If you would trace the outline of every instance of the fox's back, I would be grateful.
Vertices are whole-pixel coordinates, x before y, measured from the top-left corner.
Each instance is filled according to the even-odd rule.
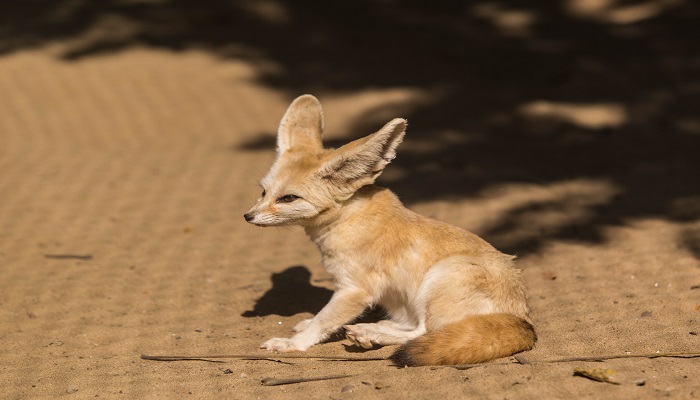
[[[338,219],[333,226],[322,231],[309,232],[311,236],[315,237],[325,259],[338,258],[346,262],[351,258],[361,265],[363,271],[374,271],[381,275],[399,273],[415,274],[417,278],[442,259],[459,255],[469,258],[492,269],[509,269],[512,265],[512,257],[502,254],[480,237],[463,229],[435,219],[420,215],[404,207],[396,195],[388,189],[373,185],[369,185],[359,190],[350,200],[345,203]]]

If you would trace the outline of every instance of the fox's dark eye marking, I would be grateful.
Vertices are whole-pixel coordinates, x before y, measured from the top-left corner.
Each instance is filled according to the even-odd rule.
[[[301,197],[292,194],[288,194],[277,198],[276,202],[277,201],[279,203],[290,203],[300,198]]]
[[[262,190],[264,191],[262,192],[261,197],[265,197],[266,194],[266,190]]]

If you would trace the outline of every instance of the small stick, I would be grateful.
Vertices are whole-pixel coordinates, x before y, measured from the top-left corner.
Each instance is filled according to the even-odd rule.
[[[450,365],[432,366],[431,369],[436,370],[434,369],[447,368],[453,368],[459,370],[465,370],[477,367],[490,366],[497,366],[508,365],[519,364],[512,362],[497,362],[493,363],[476,363],[470,364]]]
[[[144,360],[163,361],[200,361],[214,363],[225,363],[225,361],[208,359],[200,357],[183,357],[151,356],[142,354],[140,358]]]
[[[199,361],[215,363],[226,363],[226,361],[216,360],[216,358],[225,358],[221,356],[153,356],[142,354],[140,358],[145,360],[160,361]],[[287,362],[273,358],[265,357],[248,357],[240,356],[242,357],[235,357],[242,360],[266,361],[270,361],[290,365],[294,364]],[[224,357],[227,358],[234,358],[232,357]]]
[[[273,357],[268,357],[245,354],[240,354],[220,355],[216,354],[210,355],[184,356],[157,356],[142,354],[140,359],[158,361],[212,361],[209,359],[232,359],[255,360],[295,359],[313,359],[329,361],[375,361],[386,360],[389,358],[383,357],[339,357],[333,356],[288,354],[289,355],[280,354]]]
[[[696,352],[679,352],[657,353],[635,354],[628,354],[606,355],[600,356],[578,357],[555,359],[551,360],[531,361],[531,363],[551,363],[566,362],[589,361],[601,361],[613,359],[630,358],[651,358],[649,359],[658,358],[691,358],[700,357],[700,351]]]
[[[50,259],[69,259],[86,260],[90,260],[94,257],[92,255],[64,254],[44,254],[45,258]]]
[[[525,365],[543,363],[583,362],[586,361],[596,361],[601,362],[606,360],[628,358],[649,358],[649,359],[666,357],[667,358],[693,358],[700,357],[700,352],[671,352],[667,353],[626,354],[608,355],[595,356],[579,357],[564,358],[545,360],[532,360],[526,359],[522,356],[515,356],[517,362],[482,363],[444,366],[445,367],[454,368],[460,370],[464,370],[476,367],[483,366],[519,364]]]
[[[303,378],[274,378],[270,377],[262,379],[261,382],[263,386],[273,386],[293,384],[300,383],[316,381],[328,380],[339,379],[356,376],[357,375],[329,375],[331,376],[326,376]]]

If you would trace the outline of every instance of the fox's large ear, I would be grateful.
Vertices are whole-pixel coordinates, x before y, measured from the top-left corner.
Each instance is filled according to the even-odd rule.
[[[374,182],[386,166],[396,155],[396,148],[403,139],[407,124],[406,119],[396,118],[388,123],[376,133],[349,143],[336,150],[337,155],[323,165],[319,172],[321,177],[340,185],[349,185],[355,189]]]
[[[323,113],[321,105],[317,98],[311,95],[306,94],[295,99],[289,106],[282,119],[278,130],[277,145],[277,150],[280,155],[291,148],[321,150],[323,147],[322,143],[323,123]]]

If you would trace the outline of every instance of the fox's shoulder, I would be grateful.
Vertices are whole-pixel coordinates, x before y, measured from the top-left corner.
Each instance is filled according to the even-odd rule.
[[[419,224],[424,217],[410,210],[404,206],[397,195],[390,190],[376,185],[367,185],[357,191],[354,195],[344,206],[346,213],[349,218],[361,223],[366,226],[377,224],[389,227],[393,224]]]
[[[357,203],[357,210],[351,213],[356,221],[361,223],[365,232],[375,237],[384,236],[393,236],[414,244],[418,243],[431,247],[445,250],[449,253],[475,253],[496,251],[491,245],[476,235],[462,228],[437,219],[421,215],[407,208],[391,190],[370,184],[358,191],[353,201]],[[348,207],[356,207],[349,203]]]

